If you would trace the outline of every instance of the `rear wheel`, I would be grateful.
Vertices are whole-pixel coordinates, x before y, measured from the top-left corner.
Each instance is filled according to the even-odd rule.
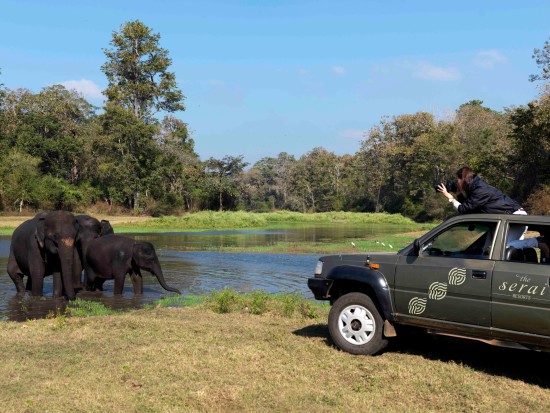
[[[377,353],[386,347],[387,343],[387,339],[383,337],[383,320],[371,298],[364,294],[354,292],[342,296],[335,301],[330,311],[328,321],[328,326],[330,335],[334,343],[341,349],[352,354],[361,355],[372,355]]]

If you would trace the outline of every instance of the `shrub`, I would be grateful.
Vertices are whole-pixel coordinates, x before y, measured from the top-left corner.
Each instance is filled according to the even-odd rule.
[[[526,206],[532,214],[541,215],[550,215],[550,185],[545,185],[540,188],[531,194],[526,202]]]

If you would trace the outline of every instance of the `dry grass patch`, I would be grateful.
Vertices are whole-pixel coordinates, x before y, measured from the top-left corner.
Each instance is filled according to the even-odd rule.
[[[498,349],[471,343],[461,350],[462,342],[448,339],[417,338],[390,348],[386,353],[376,357],[356,357],[337,350],[328,343],[326,323],[318,321],[269,315],[259,316],[241,313],[217,314],[202,306],[183,308],[161,308],[142,310],[120,315],[40,320],[24,323],[0,322],[0,377],[0,399],[3,412],[238,412],[289,411],[294,412],[397,411],[550,411],[550,380],[541,366],[548,365],[549,355]]]

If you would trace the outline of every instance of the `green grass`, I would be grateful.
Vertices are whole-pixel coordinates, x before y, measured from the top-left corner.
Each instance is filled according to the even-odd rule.
[[[204,301],[204,305],[208,308],[217,313],[222,314],[234,312],[241,312],[259,315],[267,313],[289,318],[296,316],[306,318],[317,319],[321,313],[325,313],[328,309],[327,305],[305,299],[298,293],[291,293],[271,295],[260,290],[249,293],[239,293],[231,288],[212,292]]]
[[[101,316],[117,314],[123,312],[120,310],[114,310],[107,307],[103,304],[99,302],[78,299],[68,303],[64,315],[68,316],[77,317]]]
[[[216,290],[207,295],[172,295],[148,304],[144,305],[144,309],[165,308],[202,307],[219,314],[225,314],[235,312],[247,313],[256,315],[273,314],[287,318],[300,317],[316,319],[321,315],[328,314],[329,305],[324,302],[317,302],[306,299],[299,293],[270,294],[262,290],[257,290],[250,293],[244,293],[238,292],[232,288],[228,288],[221,290]],[[47,318],[55,320],[62,326],[67,317],[82,317],[105,316],[121,314],[133,310],[113,310],[98,302],[78,299],[67,304],[65,309],[60,308],[50,313]]]
[[[209,229],[274,228],[303,224],[355,223],[360,224],[381,224],[396,225],[414,228],[425,229],[433,228],[433,224],[419,224],[399,214],[375,213],[335,212],[305,214],[294,212],[284,211],[265,213],[260,213],[237,211],[220,212],[208,211],[185,214],[181,216],[169,216],[157,218],[152,218],[144,222],[123,224],[115,227],[116,232],[184,231],[200,230]]]

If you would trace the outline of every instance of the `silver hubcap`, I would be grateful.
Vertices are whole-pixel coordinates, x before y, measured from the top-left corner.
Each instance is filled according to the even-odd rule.
[[[350,305],[343,310],[339,315],[338,324],[339,330],[345,340],[354,345],[361,345],[370,341],[374,335],[374,333],[376,326],[373,315],[365,307],[358,305]]]

